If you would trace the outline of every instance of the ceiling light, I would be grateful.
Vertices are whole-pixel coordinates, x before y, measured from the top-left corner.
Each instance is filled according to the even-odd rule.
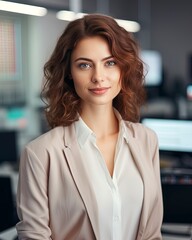
[[[76,13],[72,11],[67,11],[64,10],[57,12],[56,17],[61,20],[70,21],[74,20],[75,19],[83,17],[83,16],[87,14],[83,13]]]
[[[43,16],[47,14],[47,9],[42,7],[35,6],[24,4],[17,3],[13,2],[4,1],[0,0],[0,11],[5,11],[19,13],[23,14],[39,16]]]
[[[131,21],[127,20],[116,19],[117,23],[122,27],[124,27],[127,31],[132,32],[138,32],[140,29],[140,25],[139,23],[135,21]]]
[[[76,13],[72,11],[63,11],[65,10],[57,12],[56,17],[61,20],[70,21],[74,20],[75,19],[83,17],[83,16],[87,14],[83,13]],[[131,21],[118,19],[115,19],[120,26],[124,27],[127,31],[132,32],[138,32],[140,29],[140,24],[135,21]]]
[[[70,21],[74,20],[75,18],[75,12],[71,11],[66,11],[62,10],[64,11],[60,11],[56,13],[56,17],[61,20]]]

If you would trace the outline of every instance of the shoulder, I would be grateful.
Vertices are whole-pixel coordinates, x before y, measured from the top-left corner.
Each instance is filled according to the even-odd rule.
[[[147,162],[151,159],[157,160],[158,159],[159,145],[157,134],[151,129],[140,123],[125,122],[126,128],[128,133],[128,137],[129,147],[137,145],[137,150],[140,151],[141,156],[146,156]],[[158,157],[153,157],[156,156]]]
[[[135,140],[139,144],[146,147],[149,146],[150,148],[154,148],[156,149],[158,145],[158,141],[157,134],[151,129],[140,123],[135,123],[127,121],[124,121],[128,135],[129,139],[131,138]]]
[[[157,138],[157,136],[155,132],[151,129],[144,125],[140,123],[135,123],[127,121],[124,121],[125,125],[128,130],[132,135],[132,136],[137,138],[139,137],[143,137],[141,136],[145,137],[149,136],[152,137]]]
[[[59,127],[55,127],[55,128],[39,136],[28,143],[26,145],[23,151],[24,152],[31,155],[31,154],[36,156],[37,157],[48,157],[48,156],[56,153],[60,148],[62,151],[64,144],[63,140],[64,138],[64,127],[60,126]]]
[[[57,144],[57,145],[62,142],[64,131],[64,127],[60,127],[62,126],[58,127],[57,127],[41,135],[29,142],[26,146],[28,148],[32,148],[39,147],[37,148],[48,147],[53,146]]]
[[[57,127],[53,129],[44,134],[43,134],[31,141],[27,144],[26,145],[21,153],[20,161],[21,165],[33,165],[43,166],[44,169],[47,169],[49,161],[53,158],[53,159],[58,157],[58,156],[62,155],[63,146],[64,146],[63,140],[64,132],[64,127]]]

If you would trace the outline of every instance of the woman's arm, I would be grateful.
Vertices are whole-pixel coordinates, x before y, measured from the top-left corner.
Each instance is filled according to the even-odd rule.
[[[42,163],[35,154],[30,148],[26,147],[21,156],[20,163],[19,178],[17,196],[17,210],[20,221],[16,226],[17,231],[18,233],[19,239],[31,239],[46,240],[51,239],[51,231],[49,227],[49,211],[48,206],[47,185],[48,179],[47,172]]]
[[[159,149],[158,142],[156,134],[153,134],[153,137],[151,137],[151,144],[150,142],[151,148],[152,157],[153,169],[154,173],[156,182],[157,194],[157,198],[153,207],[147,223],[147,228],[146,235],[144,238],[144,240],[160,240],[162,239],[161,230],[163,218],[163,206],[162,191],[161,187],[160,168]]]

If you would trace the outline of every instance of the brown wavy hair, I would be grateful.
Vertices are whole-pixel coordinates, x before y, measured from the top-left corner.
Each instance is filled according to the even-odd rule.
[[[60,37],[50,58],[44,66],[44,73],[45,83],[41,95],[46,103],[46,116],[49,124],[52,128],[61,125],[65,126],[69,125],[78,119],[80,108],[80,99],[76,92],[73,84],[70,78],[70,65],[71,53],[78,42],[84,38],[94,36],[100,36],[106,39],[109,45],[112,54],[121,70],[121,91],[115,98],[113,101],[113,107],[119,111],[123,119],[134,122],[138,122],[140,118],[140,108],[145,99],[144,78],[143,62],[141,60],[139,56],[139,47],[132,34],[128,32],[120,26],[117,23],[113,18],[105,15],[95,14],[89,14],[80,19],[77,19],[69,23]]]

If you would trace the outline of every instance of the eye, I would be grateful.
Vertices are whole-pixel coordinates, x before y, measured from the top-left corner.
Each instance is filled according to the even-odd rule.
[[[87,69],[91,68],[91,64],[89,63],[79,63],[78,66],[80,69]]]
[[[111,67],[111,66],[115,66],[116,64],[117,63],[113,60],[108,60],[110,61],[107,61],[105,65]]]

